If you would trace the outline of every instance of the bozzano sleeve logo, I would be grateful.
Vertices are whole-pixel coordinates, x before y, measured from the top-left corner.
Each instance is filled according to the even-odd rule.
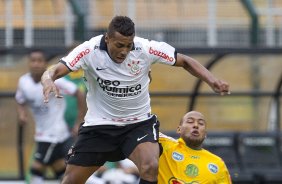
[[[154,49],[151,47],[150,46],[149,53],[160,57],[168,61],[172,62],[175,60],[173,59],[175,58],[171,57],[165,53],[162,52]]]
[[[89,53],[90,53],[90,49],[87,49],[81,52],[70,62],[70,66],[72,66],[72,67],[83,57]]]

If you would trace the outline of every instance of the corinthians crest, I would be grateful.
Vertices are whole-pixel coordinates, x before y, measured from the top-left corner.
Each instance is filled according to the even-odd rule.
[[[133,61],[135,60],[131,61],[126,65],[129,67],[130,71],[130,73],[134,75],[138,75],[141,71],[141,67],[139,65],[140,61]]]

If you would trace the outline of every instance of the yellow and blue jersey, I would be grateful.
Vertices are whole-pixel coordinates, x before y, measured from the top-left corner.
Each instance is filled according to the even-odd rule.
[[[170,137],[164,135],[160,133],[160,137],[159,140],[163,147],[163,152],[160,157],[159,164],[159,170],[158,183],[165,184],[232,184],[231,179],[229,173],[225,164],[223,160],[219,157],[204,149],[198,150],[194,150],[190,148],[185,144],[184,140],[180,138],[176,140]]]

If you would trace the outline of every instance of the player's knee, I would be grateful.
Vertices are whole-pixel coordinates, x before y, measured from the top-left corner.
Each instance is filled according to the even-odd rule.
[[[84,184],[85,182],[83,178],[79,177],[76,175],[72,173],[65,172],[65,173],[62,180],[61,184]]]
[[[74,179],[73,180],[70,174],[65,174],[62,181],[62,184],[75,184],[76,180],[75,182]]]
[[[72,180],[74,183],[71,173],[67,172],[65,172],[61,182],[63,184],[72,184]]]
[[[153,177],[157,176],[158,170],[158,160],[156,159],[154,159],[149,162],[143,163],[141,164],[141,168],[139,169],[140,175],[142,178]]]
[[[63,170],[57,171],[55,171],[55,175],[56,179],[61,179],[63,177],[65,170],[64,168]]]

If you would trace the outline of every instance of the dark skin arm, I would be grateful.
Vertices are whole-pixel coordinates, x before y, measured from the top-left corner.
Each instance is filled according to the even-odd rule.
[[[54,83],[55,80],[62,77],[66,75],[70,72],[68,68],[63,64],[59,63],[55,65],[56,66],[50,68],[45,71],[41,78],[41,82],[43,86],[44,102],[48,104],[49,98],[49,94],[53,92],[57,98],[61,98],[63,97],[59,94],[59,90]],[[82,93],[79,89],[75,92],[74,96],[77,98],[78,108],[78,114],[77,118],[76,123],[72,131],[74,135],[76,135],[78,131],[80,123],[82,123],[86,112],[86,107],[85,96],[83,92]]]
[[[48,103],[49,99],[49,94],[53,92],[57,98],[62,98],[62,97],[59,93],[59,91],[57,87],[55,86],[54,81],[57,79],[62,77],[66,75],[70,72],[68,68],[63,64],[61,63],[59,63],[55,65],[55,66],[48,69],[44,72],[41,78],[41,82],[43,86],[43,90],[44,100],[45,103]]]
[[[194,76],[199,78],[204,81],[217,93],[222,94],[220,95],[230,94],[229,88],[229,84],[226,82],[222,80],[216,78],[215,76],[196,60],[188,56],[178,53],[177,56],[177,60],[175,64],[175,66],[182,67]],[[51,92],[54,92],[56,97],[60,98],[61,96],[58,90],[54,84],[54,80],[66,75],[70,72],[68,68],[64,65],[62,63],[58,63],[58,64],[51,68],[45,71],[41,79],[41,82],[43,86],[44,102],[48,102],[48,97]]]
[[[78,112],[76,122],[72,130],[73,135],[76,136],[78,132],[80,124],[83,122],[85,114],[86,114],[86,109],[87,109],[86,107],[85,96],[84,92],[83,92],[78,89],[77,89],[76,93],[74,95],[77,99],[77,104]]]
[[[21,104],[17,103],[17,109],[18,121],[20,125],[25,125],[27,122],[27,113],[28,115],[27,111],[27,108],[25,104]]]
[[[178,53],[177,56],[177,60],[175,64],[175,66],[182,67],[187,71],[194,76],[199,78],[204,81],[217,93],[222,94],[220,95],[230,94],[229,88],[229,84],[226,82],[217,78],[208,70],[202,65],[199,62],[192,58],[183,54]]]

